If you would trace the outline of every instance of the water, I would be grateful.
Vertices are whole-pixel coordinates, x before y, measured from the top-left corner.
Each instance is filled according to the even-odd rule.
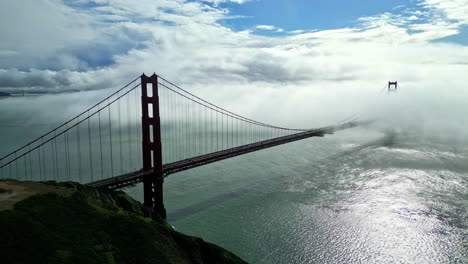
[[[385,133],[373,128],[358,128],[322,138],[313,138],[257,152],[172,175],[165,182],[165,204],[168,211],[168,220],[178,231],[201,237],[205,240],[223,246],[251,263],[468,263],[468,144],[437,137],[420,137],[415,131],[402,131],[394,133]],[[11,146],[23,143],[25,138],[37,136],[38,131],[23,131],[21,127],[9,126],[5,113],[2,117],[2,126],[0,144],[2,152]],[[142,186],[137,186],[125,190],[137,199],[142,200]]]
[[[468,205],[467,183],[468,179],[467,149],[444,142],[427,142],[399,134],[391,135],[359,129],[324,138],[306,140],[263,151],[170,176],[165,183],[166,204],[169,222],[179,231],[200,237],[227,248],[252,263],[467,263]],[[141,197],[141,186],[128,191],[136,197]]]

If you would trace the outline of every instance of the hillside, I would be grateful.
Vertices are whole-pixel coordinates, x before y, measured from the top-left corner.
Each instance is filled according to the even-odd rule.
[[[2,229],[0,237],[0,255],[3,263],[167,263],[246,263],[236,256],[220,247],[206,242],[199,238],[188,236],[175,231],[163,220],[157,217],[149,218],[145,215],[142,205],[124,193],[105,190],[100,190],[74,183],[0,181],[0,225]]]

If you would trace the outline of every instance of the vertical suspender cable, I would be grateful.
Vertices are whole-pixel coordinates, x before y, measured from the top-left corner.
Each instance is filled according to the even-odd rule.
[[[92,161],[93,161],[92,155],[92,151],[91,134],[91,129],[90,122],[89,111],[88,114],[87,122],[88,132],[88,140],[89,158],[90,172],[91,182],[95,181],[94,180],[93,173],[93,165]]]
[[[29,160],[31,172],[30,170],[31,179],[30,179],[32,182],[33,178],[33,172],[32,161],[31,154],[32,156],[31,149],[31,145],[28,145]]]
[[[25,177],[24,178],[25,180],[28,179],[28,176],[26,162],[26,156],[23,156],[23,161],[24,171],[24,175]]]
[[[37,150],[41,151],[42,149],[42,160],[43,164],[42,166],[43,170],[44,180],[47,180],[47,173],[46,169],[47,167],[46,163],[47,165],[45,158],[45,147],[43,141],[43,137],[41,140],[41,145],[40,149]]]
[[[18,178],[19,177],[18,166],[18,162],[15,162],[16,167],[15,165],[16,169],[16,177]],[[17,158],[17,153],[15,150],[15,161]]]
[[[130,171],[132,168],[132,162],[133,156],[131,152],[131,126],[130,107],[130,94],[127,93],[126,97],[127,103],[126,101],[127,109],[127,118],[126,122],[127,128],[127,143],[128,159],[129,165],[128,170]]]
[[[135,159],[136,167],[137,168],[141,168],[142,164],[140,162],[139,164],[141,153],[140,155],[139,149],[139,145],[141,145],[141,143],[139,140],[139,126],[140,126],[139,122],[141,117],[138,116],[139,111],[138,108],[139,108],[138,103],[138,92],[135,92],[134,100],[135,104],[133,108],[134,110],[135,108],[135,130],[136,134],[135,141],[136,139],[135,146],[135,152],[138,153]]]
[[[119,135],[119,143],[120,169],[120,174],[123,174],[123,155],[122,136],[122,128],[121,113],[121,109],[120,98],[117,103],[118,113],[118,117]]]
[[[71,180],[70,179],[70,159],[69,155],[68,140],[68,133],[67,131],[64,135],[65,145],[65,153],[66,163],[67,177],[67,181]],[[68,123],[66,126],[66,129],[68,129]]]
[[[56,147],[55,144],[56,146],[55,136],[56,134],[54,130],[54,135],[53,139],[54,138],[51,143],[52,156],[53,170],[53,179],[56,180],[56,169],[58,165],[57,163],[56,165],[55,154]],[[25,165],[26,167],[26,162]]]
[[[81,149],[80,134],[80,130],[79,119],[77,119],[78,125],[76,126],[77,136],[77,143],[78,161],[78,166],[79,178],[79,182],[82,183],[82,176],[81,159]]]
[[[42,167],[41,151],[40,149],[37,149],[38,157],[39,173],[39,177],[40,175],[39,179],[42,180],[43,180]],[[16,156],[16,151],[15,153],[15,158]]]
[[[109,135],[110,143],[109,141],[110,150],[110,154],[111,170],[111,174],[109,175],[113,176],[114,175],[113,162],[113,147],[112,134],[111,117],[111,108],[112,107],[108,106],[108,115],[109,131]],[[108,103],[109,105],[109,101],[108,99]]]
[[[104,179],[104,166],[103,159],[102,142],[102,136],[101,119],[101,109],[99,106],[98,113],[99,131],[99,139],[100,151],[101,175],[101,179]]]

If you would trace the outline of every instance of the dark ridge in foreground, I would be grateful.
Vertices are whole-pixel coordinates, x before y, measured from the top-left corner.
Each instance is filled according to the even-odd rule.
[[[10,96],[10,94],[5,92],[1,92],[0,90],[0,97],[5,96]]]
[[[220,263],[247,263],[230,252],[218,246],[206,242],[199,238],[188,236],[175,231],[172,227],[159,217],[148,218],[142,205],[123,192],[119,192],[85,186],[75,183],[0,181],[0,255],[2,263],[156,263],[160,264],[169,263]]]

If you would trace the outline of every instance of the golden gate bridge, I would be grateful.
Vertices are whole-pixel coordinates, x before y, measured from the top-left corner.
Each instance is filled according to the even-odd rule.
[[[163,186],[164,178],[175,173],[233,157],[311,137],[322,137],[327,134],[361,125],[363,122],[348,119],[334,125],[318,128],[289,128],[263,123],[232,112],[209,102],[157,75],[147,76],[143,74],[91,107],[61,125],[0,158],[0,179],[40,181],[75,181],[95,187],[118,189],[142,182],[144,191],[144,204],[150,211],[166,217],[163,199]]]

